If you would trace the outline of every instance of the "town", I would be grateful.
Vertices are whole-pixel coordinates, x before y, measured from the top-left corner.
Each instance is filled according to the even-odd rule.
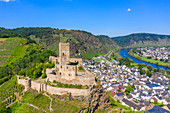
[[[140,56],[147,57],[149,59],[153,59],[163,61],[168,62],[168,58],[170,55],[170,47],[165,48],[167,47],[141,47],[143,48],[138,48],[135,50],[133,51]]]
[[[165,111],[170,110],[170,86],[169,88],[170,79],[164,76],[157,72],[154,72],[152,76],[150,77],[146,76],[146,74],[141,75],[138,68],[134,67],[130,68],[125,66],[126,65],[118,65],[119,61],[114,60],[111,62],[106,59],[102,56],[97,56],[96,58],[101,60],[87,60],[83,61],[83,64],[86,69],[94,73],[99,80],[103,88],[108,92],[110,92],[110,96],[115,100],[116,100],[123,105],[130,107],[131,107],[132,110],[139,111],[146,111],[153,110],[153,111],[158,109],[162,111]],[[153,105],[156,104],[155,106]]]

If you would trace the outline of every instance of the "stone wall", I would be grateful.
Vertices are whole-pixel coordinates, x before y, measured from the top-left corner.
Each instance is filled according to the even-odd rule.
[[[51,94],[63,95],[64,94],[71,93],[71,95],[76,96],[86,96],[90,94],[90,89],[81,89],[67,88],[62,88],[54,87],[47,85],[47,92]]]
[[[77,75],[76,71],[77,73],[77,66],[71,65],[62,65],[58,64],[57,66],[56,64],[56,75],[58,75],[58,77],[62,78],[60,79],[72,80],[76,78],[76,73]]]
[[[86,70],[85,72],[79,73],[80,74],[85,74],[81,76],[77,76],[76,74],[75,79],[70,80],[68,79],[62,78],[59,74],[55,74],[57,75],[50,73],[55,69],[47,69],[46,72],[47,76],[47,79],[52,82],[55,80],[59,82],[61,82],[66,84],[70,84],[77,85],[75,84],[88,85],[96,85],[95,79],[94,75],[90,72]]]
[[[38,92],[43,91],[45,91],[49,93],[50,94],[54,94],[61,95],[69,93],[71,93],[71,95],[76,96],[85,96],[89,95],[91,90],[93,89],[89,88],[91,89],[81,89],[69,88],[65,88],[53,87],[46,84],[39,83],[35,81],[30,81],[32,80],[28,78],[24,79],[19,79],[19,76],[18,78],[18,84],[21,84],[25,86],[25,91],[27,91],[31,88],[37,90]],[[29,87],[27,83],[28,80],[30,84],[30,85]]]
[[[78,66],[82,65],[82,58],[70,58],[70,62],[78,62]]]
[[[25,86],[25,91],[29,90],[31,87],[31,79],[30,78],[20,79],[20,76],[16,77],[18,78],[18,84],[21,84]]]

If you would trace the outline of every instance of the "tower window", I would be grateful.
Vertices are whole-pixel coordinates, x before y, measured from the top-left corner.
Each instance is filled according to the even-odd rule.
[[[60,74],[61,76],[61,71]]]
[[[64,57],[64,52],[63,55]]]

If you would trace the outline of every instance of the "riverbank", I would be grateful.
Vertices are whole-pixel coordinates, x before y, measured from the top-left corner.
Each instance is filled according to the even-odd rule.
[[[168,68],[170,68],[170,62],[164,63],[166,62],[156,60],[154,59],[147,59],[146,57],[142,57],[136,54],[131,51],[127,53],[132,57],[136,58],[136,59],[148,62],[154,64],[164,66]]]

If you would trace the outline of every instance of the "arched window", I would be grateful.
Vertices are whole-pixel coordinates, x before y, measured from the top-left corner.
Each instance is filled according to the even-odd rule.
[[[60,74],[61,76],[61,71]]]
[[[63,55],[64,57],[64,52]]]
[[[62,66],[61,67],[62,69]]]

